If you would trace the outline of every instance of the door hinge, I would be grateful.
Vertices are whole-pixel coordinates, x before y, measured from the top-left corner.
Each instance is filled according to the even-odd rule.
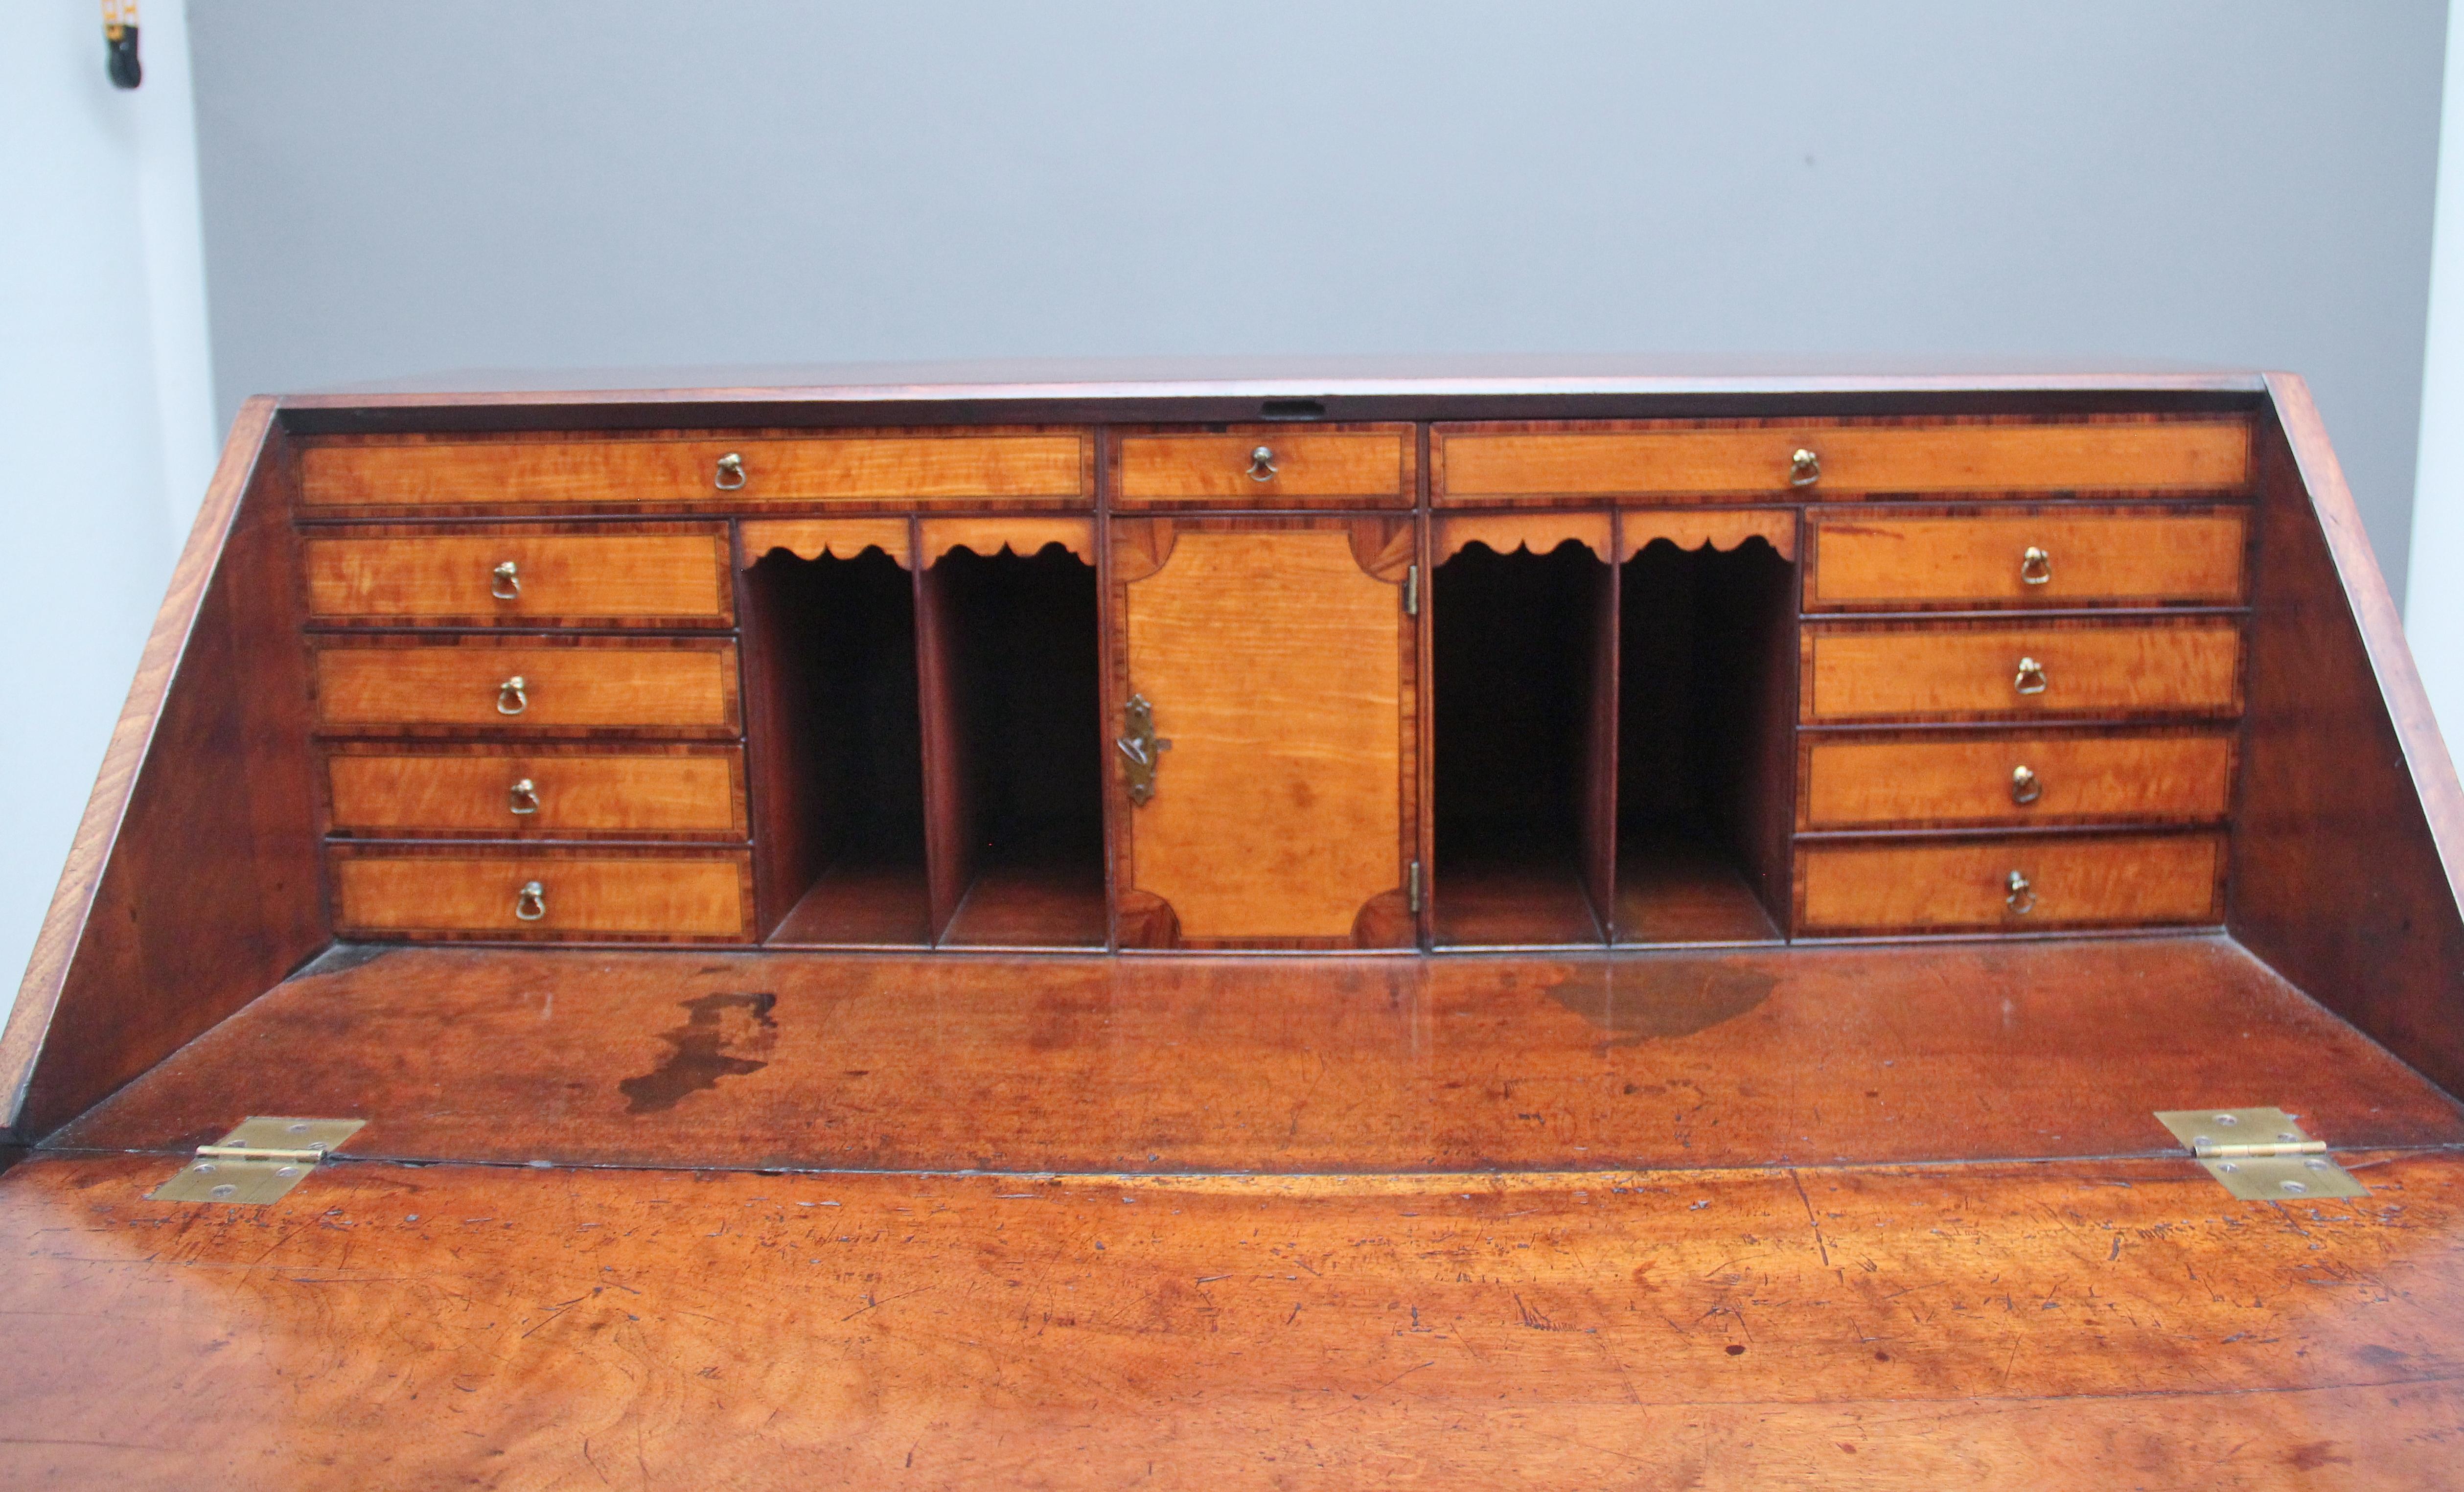
[[[1420,861],[1415,860],[1409,863],[1407,870],[1407,890],[1408,910],[1416,915],[1422,911],[1422,868]]]
[[[353,1119],[314,1119],[278,1116],[251,1116],[216,1143],[198,1147],[194,1160],[148,1195],[148,1199],[249,1204],[267,1204],[282,1197],[334,1150],[363,1127],[365,1121]]]
[[[2275,1107],[2251,1108],[2160,1111],[2154,1115],[2233,1196],[2241,1199],[2280,1201],[2300,1197],[2367,1196],[2369,1191],[2326,1155],[2326,1143],[2308,1137],[2294,1119]]]
[[[1404,589],[1404,608],[1407,615],[1417,617],[1419,613],[1420,566],[1416,563],[1407,568]]]

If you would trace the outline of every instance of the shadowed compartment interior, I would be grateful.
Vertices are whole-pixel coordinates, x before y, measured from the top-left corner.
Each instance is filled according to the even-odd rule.
[[[934,718],[927,767],[935,783],[933,812],[935,918],[944,944],[1034,947],[1102,947],[1107,937],[1102,814],[1104,746],[1101,736],[1096,571],[1057,542],[1027,558],[1005,549],[989,557],[959,547],[940,558],[924,575],[926,688]]]
[[[1682,550],[1663,538],[1649,543],[1626,562],[1620,575],[1616,937],[1621,943],[1676,943],[1770,939],[1787,903],[1793,659],[1793,567],[1758,537],[1728,550]]]
[[[852,559],[804,559],[775,551],[745,573],[746,624],[759,640],[748,656],[760,661],[753,678],[756,838],[767,942],[782,945],[920,945],[932,935],[926,872],[914,594],[910,573],[876,548]]]
[[[1432,587],[1435,824],[1432,882],[1434,939],[1441,946],[1568,945],[1603,942],[1606,806],[1609,769],[1609,570],[1587,547],[1572,539],[1545,555],[1469,544],[1435,569]]]

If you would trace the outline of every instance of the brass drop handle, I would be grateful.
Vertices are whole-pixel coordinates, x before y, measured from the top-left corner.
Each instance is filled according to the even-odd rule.
[[[2006,907],[2014,914],[2025,915],[2033,911],[2037,902],[2031,882],[2021,871],[2014,869],[2009,872],[2006,884]]]
[[[511,786],[509,811],[516,816],[525,816],[538,813],[540,805],[539,795],[533,780],[526,778],[514,782]]]
[[[496,710],[500,714],[517,715],[524,712],[528,705],[525,678],[519,674],[500,682],[496,702]]]
[[[1116,747],[1124,757],[1127,792],[1133,804],[1142,806],[1154,798],[1159,752],[1172,746],[1171,740],[1156,736],[1152,705],[1142,694],[1133,694],[1125,704],[1124,714],[1128,734],[1116,739]]]
[[[2040,778],[2027,765],[2021,764],[2013,768],[2011,779],[2011,796],[2013,803],[2023,805],[2033,803],[2041,797],[2042,785]]]
[[[1800,448],[1792,452],[1789,481],[1792,487],[1800,488],[1815,485],[1822,476],[1819,454],[1812,449]]]
[[[1252,450],[1246,474],[1254,481],[1263,483],[1272,479],[1279,473],[1275,464],[1276,454],[1270,446],[1261,445]]]
[[[517,920],[533,922],[542,919],[546,913],[543,884],[537,879],[524,884],[517,892],[514,913]]]
[[[2020,577],[2026,585],[2042,585],[2048,583],[2051,578],[2051,556],[2044,548],[2031,545],[2025,548],[2020,564]]]
[[[2018,663],[2013,684],[2015,691],[2023,695],[2035,695],[2044,693],[2049,684],[2044,667],[2032,657],[2023,656]]]
[[[493,597],[504,601],[517,600],[521,594],[521,585],[516,561],[506,560],[496,565],[492,573],[490,589]]]
[[[729,452],[717,457],[714,485],[719,491],[735,491],[744,488],[747,478],[742,456],[736,452]]]

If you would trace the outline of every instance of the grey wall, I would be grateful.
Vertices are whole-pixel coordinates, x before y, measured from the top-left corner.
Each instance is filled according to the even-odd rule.
[[[226,413],[247,393],[450,369],[998,356],[1553,351],[2191,362],[2291,368],[2312,379],[2389,575],[2401,584],[2413,466],[2446,15],[2436,0],[2054,0],[2036,5],[1821,0],[1213,3],[701,0],[190,0],[217,388]]]

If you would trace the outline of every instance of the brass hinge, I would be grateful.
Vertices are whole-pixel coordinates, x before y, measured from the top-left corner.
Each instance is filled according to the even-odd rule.
[[[262,1205],[281,1198],[330,1152],[363,1128],[365,1121],[351,1119],[314,1119],[278,1116],[251,1116],[216,1143],[198,1147],[195,1160],[148,1195],[149,1199]]]
[[[1420,861],[1415,860],[1409,863],[1407,870],[1407,889],[1408,910],[1416,915],[1420,912],[1422,906],[1422,868]]]
[[[2326,1155],[2326,1143],[2308,1137],[2296,1121],[2277,1108],[2159,1111],[2155,1116],[2233,1196],[2244,1199],[2279,1201],[2301,1197],[2368,1196],[2368,1190]]]
[[[1419,613],[1420,567],[1416,563],[1408,566],[1404,589],[1404,608],[1407,615],[1417,617]]]

